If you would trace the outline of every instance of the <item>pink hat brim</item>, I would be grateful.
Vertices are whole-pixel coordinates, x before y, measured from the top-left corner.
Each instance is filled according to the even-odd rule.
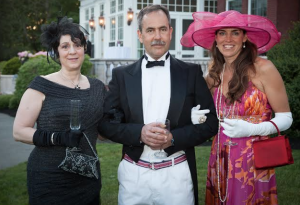
[[[210,49],[213,44],[215,40],[215,35],[217,31],[223,28],[238,28],[246,31],[248,38],[252,43],[256,44],[259,53],[267,52],[271,48],[280,41],[281,34],[277,30],[273,23],[269,20],[261,16],[240,14],[239,12],[235,11],[228,11],[216,14],[208,12],[195,12],[193,15],[194,21],[189,27],[187,31],[181,39],[181,45],[188,47],[192,47],[197,45],[202,47],[206,49]]]

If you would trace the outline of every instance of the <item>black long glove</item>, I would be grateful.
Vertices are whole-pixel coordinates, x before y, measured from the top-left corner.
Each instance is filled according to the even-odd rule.
[[[33,141],[34,145],[39,146],[55,146],[53,145],[61,146],[72,147],[76,147],[79,145],[80,141],[83,136],[83,134],[81,130],[71,130],[64,132],[56,132],[40,130],[36,130],[36,131],[33,136]]]

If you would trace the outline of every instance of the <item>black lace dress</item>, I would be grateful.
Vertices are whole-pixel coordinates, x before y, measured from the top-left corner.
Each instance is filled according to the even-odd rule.
[[[98,196],[101,188],[101,177],[98,179],[85,177],[80,175],[67,172],[57,167],[63,160],[65,156],[65,151],[66,147],[60,146],[52,146],[50,147],[35,147],[29,156],[27,168],[27,182],[29,197],[29,201],[31,205],[84,205],[88,204]],[[70,129],[70,99],[81,99],[81,128],[86,133],[95,151],[96,142],[98,134],[97,129],[97,125],[103,114],[103,106],[106,90],[104,85],[100,80],[88,78],[90,85],[90,89],[74,89],[62,86],[39,76],[30,83],[29,88],[42,92],[46,96],[41,109],[37,122],[37,129],[56,132],[62,131],[66,131]],[[83,137],[79,146],[85,154],[93,155],[92,151],[86,141]],[[100,164],[98,163],[97,167],[100,177]]]

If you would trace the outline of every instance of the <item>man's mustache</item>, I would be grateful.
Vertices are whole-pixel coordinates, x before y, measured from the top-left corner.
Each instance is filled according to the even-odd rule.
[[[164,45],[167,43],[163,41],[158,41],[156,40],[151,42],[151,46],[156,45]]]

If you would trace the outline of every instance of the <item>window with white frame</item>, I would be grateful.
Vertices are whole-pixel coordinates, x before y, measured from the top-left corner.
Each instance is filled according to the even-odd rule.
[[[100,13],[100,16],[98,17],[102,16],[106,15],[104,13],[105,9],[104,11],[104,4],[100,4],[100,11],[99,9]],[[99,18],[98,19],[98,21],[100,21]],[[104,24],[106,23],[104,22],[103,22]],[[105,24],[104,27],[105,29]],[[98,22],[98,23],[99,23],[100,22]]]
[[[89,40],[90,40],[93,45],[94,43],[94,30],[92,29],[91,31]]]
[[[104,15],[104,4],[100,4],[100,15]]]
[[[240,12],[242,12],[242,0],[227,0],[226,3],[226,7],[227,9],[225,10],[234,10]]]
[[[91,17],[94,17],[94,8],[92,6],[91,11]]]
[[[167,7],[169,11],[184,12],[196,12],[197,8],[197,1],[195,0],[161,0],[161,5]]]
[[[112,17],[110,20],[110,41],[109,45],[110,47],[115,46],[116,34],[116,22],[115,17]]]
[[[217,0],[205,0],[204,5],[204,11],[215,13],[217,13]]]
[[[144,46],[139,40],[138,38],[137,40],[137,46],[138,44],[137,53],[137,58],[141,58],[144,54]]]
[[[169,50],[175,50],[176,48],[176,43],[177,41],[176,36],[174,31],[175,31],[177,30],[176,25],[176,19],[171,19],[171,27],[173,28],[172,37]]]
[[[119,15],[118,18],[118,23],[117,21],[118,25],[118,35],[117,46],[120,45],[118,46],[123,46],[123,26],[124,28],[123,23],[124,25],[123,21],[124,17],[123,19],[123,15]]]
[[[90,39],[91,43],[94,43],[94,32],[95,30],[91,28],[90,29],[89,31],[90,35]],[[91,16],[89,16],[95,20],[94,15],[94,9],[93,6],[90,10],[91,12]]]
[[[188,29],[188,28],[193,21],[194,20],[188,19],[183,19],[182,22],[182,37]],[[182,50],[194,50],[194,47],[188,47],[182,46]]]
[[[118,9],[119,13],[121,11],[123,11],[123,0],[118,0]]]
[[[85,31],[89,31],[89,23],[87,23],[89,22],[85,23],[84,28],[87,30]]]
[[[250,11],[251,13],[250,14],[263,16],[266,17],[267,15],[267,0],[248,0],[251,1],[250,8],[251,8]]]
[[[137,9],[140,10],[147,6],[152,5],[153,4],[153,0],[137,0]]]
[[[85,12],[85,20],[88,21],[89,19],[89,9],[86,9]]]
[[[116,12],[116,0],[111,0],[110,3],[110,13],[112,14]]]

